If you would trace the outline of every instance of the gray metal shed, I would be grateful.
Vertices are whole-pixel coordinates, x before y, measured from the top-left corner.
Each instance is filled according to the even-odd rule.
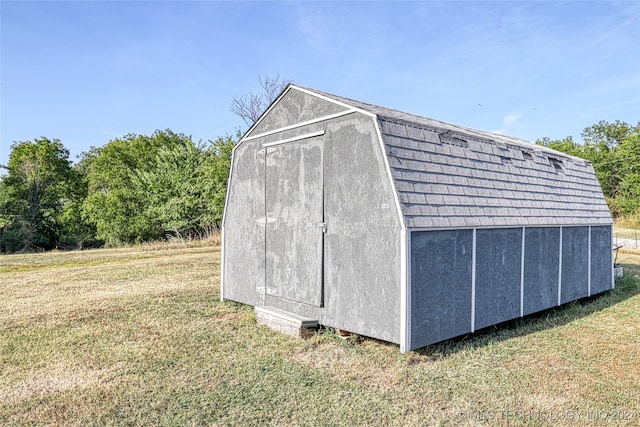
[[[221,298],[260,307],[268,306],[318,320],[320,324],[399,344],[405,352],[613,288],[612,219],[591,163],[512,137],[467,128],[356,101],[290,84],[234,148],[223,222]]]

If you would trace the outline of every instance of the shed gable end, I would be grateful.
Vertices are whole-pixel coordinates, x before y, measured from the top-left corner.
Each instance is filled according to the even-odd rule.
[[[330,102],[319,97],[290,86],[271,106],[248,133],[244,138],[255,137],[282,129],[336,114],[349,110],[346,106],[341,105],[334,102]]]

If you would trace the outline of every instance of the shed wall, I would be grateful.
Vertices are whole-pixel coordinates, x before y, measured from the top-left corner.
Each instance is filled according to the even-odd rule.
[[[324,217],[327,229],[324,239],[324,307],[314,307],[271,295],[265,295],[264,305],[273,306],[302,315],[319,319],[321,324],[396,343],[400,343],[400,234],[401,226],[393,196],[393,188],[387,173],[382,150],[376,135],[375,122],[368,116],[356,113],[317,124],[325,129],[324,142]],[[299,130],[300,135],[310,131],[306,127]],[[269,139],[277,140],[277,133]]]
[[[590,257],[591,263],[591,267],[590,294],[596,294],[611,289],[613,257],[612,246],[612,228],[608,226],[591,226],[591,241],[590,245],[591,253]]]
[[[612,289],[613,285],[612,272],[611,226],[567,227],[546,227],[421,231],[411,231],[410,283],[411,291],[411,304],[410,349],[418,348],[495,324]]]
[[[322,316],[323,324],[396,343],[400,341],[400,267],[401,223],[394,197],[394,191],[385,163],[385,156],[377,136],[375,121],[370,117],[357,113],[327,122],[325,161],[325,221],[327,225],[325,277],[327,288],[325,311]]]
[[[471,328],[473,239],[473,230],[413,232],[411,238],[411,348],[418,348],[469,332]]]
[[[236,147],[233,157],[232,176],[229,184],[223,226],[224,249],[222,298],[252,305],[260,305],[262,301],[259,289],[265,287],[265,225],[258,220],[265,217],[265,204],[264,155],[261,141],[247,141]]]
[[[309,95],[295,92],[292,97],[285,95],[274,108],[283,120],[264,117],[251,135],[246,136],[235,150],[224,221],[224,255],[223,298],[258,306],[268,305],[319,320],[321,324],[396,343],[400,343],[400,254],[402,226],[382,146],[377,134],[376,120],[359,112],[321,120],[328,113],[340,113],[341,109],[328,106]],[[288,231],[279,224],[286,216],[293,225],[304,215],[301,204],[306,204],[307,197],[294,197],[298,188],[306,189],[306,178],[311,167],[322,170],[322,216],[326,227],[321,255],[323,289],[322,304],[309,304],[317,298],[303,289],[304,283],[294,282],[293,278],[310,277],[307,261],[275,263],[287,253],[298,254],[297,242],[275,233],[276,229]],[[284,154],[293,143],[304,148],[306,143],[318,146],[321,139],[322,155],[310,153],[307,159],[315,164],[290,164],[291,173],[273,166],[278,158],[295,160],[295,155]],[[267,171],[276,171],[277,175],[269,174],[265,210],[265,164],[262,145],[323,132],[317,137],[268,146]],[[265,287],[265,273],[279,282]],[[271,203],[276,193],[287,193],[278,203]],[[309,104],[321,115],[315,118],[309,114]],[[296,122],[310,122],[306,125],[295,126]]]
[[[223,224],[223,265],[222,298],[253,305],[270,305],[318,320],[323,324],[396,343],[403,341],[402,349],[413,349],[606,290],[613,287],[610,216],[590,164],[562,155],[562,170],[558,170],[550,157],[556,154],[516,140],[451,125],[300,88],[290,85],[243,138],[234,151]],[[323,286],[308,293],[307,282],[317,281]],[[296,209],[312,200],[318,210]],[[318,250],[308,250],[311,239]],[[306,176],[313,177],[314,185],[308,185]],[[304,232],[300,238],[292,229]]]
[[[520,316],[521,259],[522,255],[522,227],[512,229],[481,229],[476,232],[476,273],[475,296],[475,329],[479,329]]]
[[[332,115],[346,110],[349,108],[334,103],[328,102],[304,92],[294,90],[290,90],[284,96],[284,102],[276,102],[268,112],[267,114],[263,116],[248,135],[257,135],[269,132],[277,131],[283,128],[319,118]]]
[[[558,287],[559,257],[549,254],[559,254],[560,236],[560,227],[541,227],[539,228],[526,228],[525,233],[525,251],[526,255],[524,265],[523,292],[523,315],[527,315],[556,305],[558,298]]]
[[[589,266],[588,261],[589,227],[562,227],[562,271],[560,285],[560,303],[563,304],[589,295],[588,288],[588,278]]]

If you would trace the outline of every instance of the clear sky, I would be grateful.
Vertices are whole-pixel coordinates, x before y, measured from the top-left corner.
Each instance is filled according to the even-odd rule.
[[[532,141],[545,136],[556,140],[570,135],[579,140],[582,129],[603,120],[623,120],[634,125],[640,118],[640,1],[556,1],[338,2],[105,1],[101,2],[0,1],[1,57],[0,164],[6,164],[11,143],[43,136],[60,139],[73,155],[129,133],[150,134],[157,129],[171,129],[203,141],[244,129],[242,120],[228,111],[232,98],[259,89],[256,76],[277,74],[296,83],[354,99],[483,130],[495,131]]]

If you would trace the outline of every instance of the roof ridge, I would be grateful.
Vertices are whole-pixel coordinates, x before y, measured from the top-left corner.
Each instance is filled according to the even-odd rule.
[[[569,158],[579,162],[588,162],[587,160],[543,146],[521,138],[489,131],[473,128],[423,116],[373,104],[334,94],[313,88],[291,83],[291,86],[297,87],[320,95],[365,111],[374,114],[380,119],[386,119],[387,121],[398,120],[413,124],[428,126],[464,133],[480,139],[486,143],[495,142],[499,141],[508,144],[513,144],[525,149],[538,150],[559,157]]]

